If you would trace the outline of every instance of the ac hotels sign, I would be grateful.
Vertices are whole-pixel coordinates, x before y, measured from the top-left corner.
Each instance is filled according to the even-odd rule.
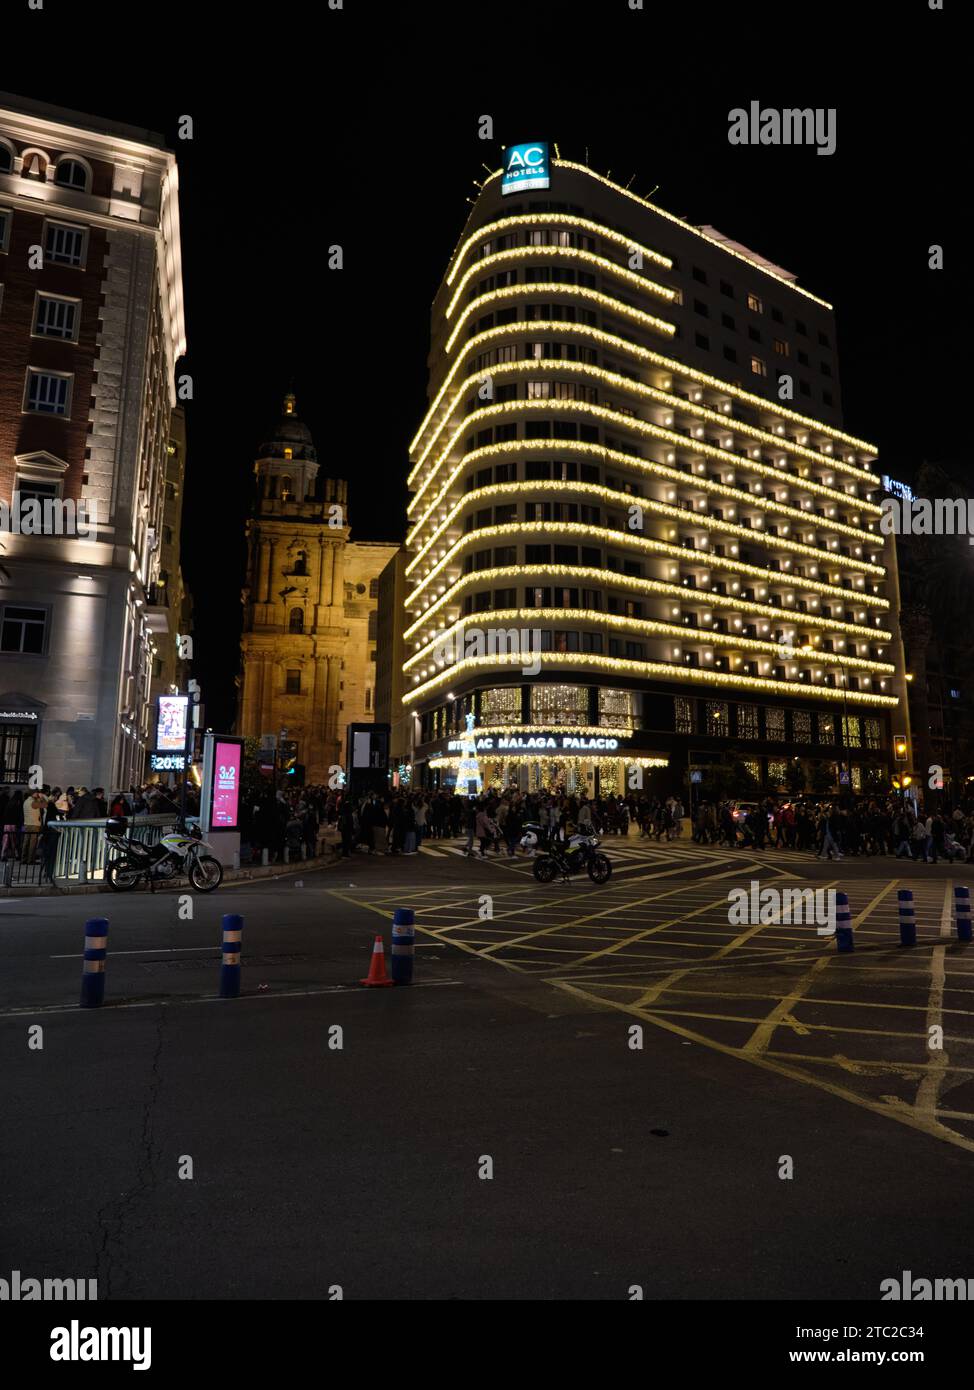
[[[501,189],[502,195],[526,190],[548,188],[550,181],[548,146],[546,142],[515,144],[505,150]]]

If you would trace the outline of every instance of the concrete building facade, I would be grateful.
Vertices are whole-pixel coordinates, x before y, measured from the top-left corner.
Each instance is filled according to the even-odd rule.
[[[150,739],[152,670],[164,646],[175,639],[171,608],[158,612],[168,453],[176,395],[175,364],[185,349],[176,161],[159,135],[15,97],[0,96],[0,503],[19,515],[27,498],[60,511],[56,525],[2,535],[0,587],[0,782],[24,782],[31,767],[41,767],[46,782],[119,788],[141,780]],[[81,503],[94,513],[95,529],[69,524]]]

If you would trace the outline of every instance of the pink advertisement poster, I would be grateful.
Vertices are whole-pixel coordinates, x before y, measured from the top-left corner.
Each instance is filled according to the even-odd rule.
[[[238,828],[238,806],[242,748],[240,744],[216,741],[214,752],[211,828],[232,830]]]

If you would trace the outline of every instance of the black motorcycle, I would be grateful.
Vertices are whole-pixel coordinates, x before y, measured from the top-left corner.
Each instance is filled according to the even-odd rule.
[[[521,841],[521,847],[530,851],[540,844],[543,848],[534,860],[533,871],[535,879],[541,883],[552,883],[557,876],[567,882],[573,874],[586,871],[593,884],[603,885],[610,879],[612,871],[611,862],[605,854],[597,851],[601,840],[593,833],[573,834],[566,843],[554,837],[546,837],[541,826],[536,823],[527,823],[524,828],[525,833]]]

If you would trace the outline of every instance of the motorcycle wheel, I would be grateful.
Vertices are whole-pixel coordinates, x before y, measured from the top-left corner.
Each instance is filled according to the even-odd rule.
[[[603,884],[611,877],[612,869],[611,863],[605,854],[598,853],[593,856],[588,866],[588,873],[592,883]]]
[[[535,860],[533,866],[533,873],[536,880],[540,883],[548,884],[554,880],[557,872],[557,867],[554,860],[546,855]]]
[[[120,892],[129,891],[135,888],[142,873],[126,859],[115,859],[108,864],[105,871],[106,878],[113,891]]]
[[[201,856],[194,859],[188,874],[190,882],[195,889],[200,892],[210,892],[219,887],[222,881],[223,873],[222,867],[216,859],[210,856]]]

